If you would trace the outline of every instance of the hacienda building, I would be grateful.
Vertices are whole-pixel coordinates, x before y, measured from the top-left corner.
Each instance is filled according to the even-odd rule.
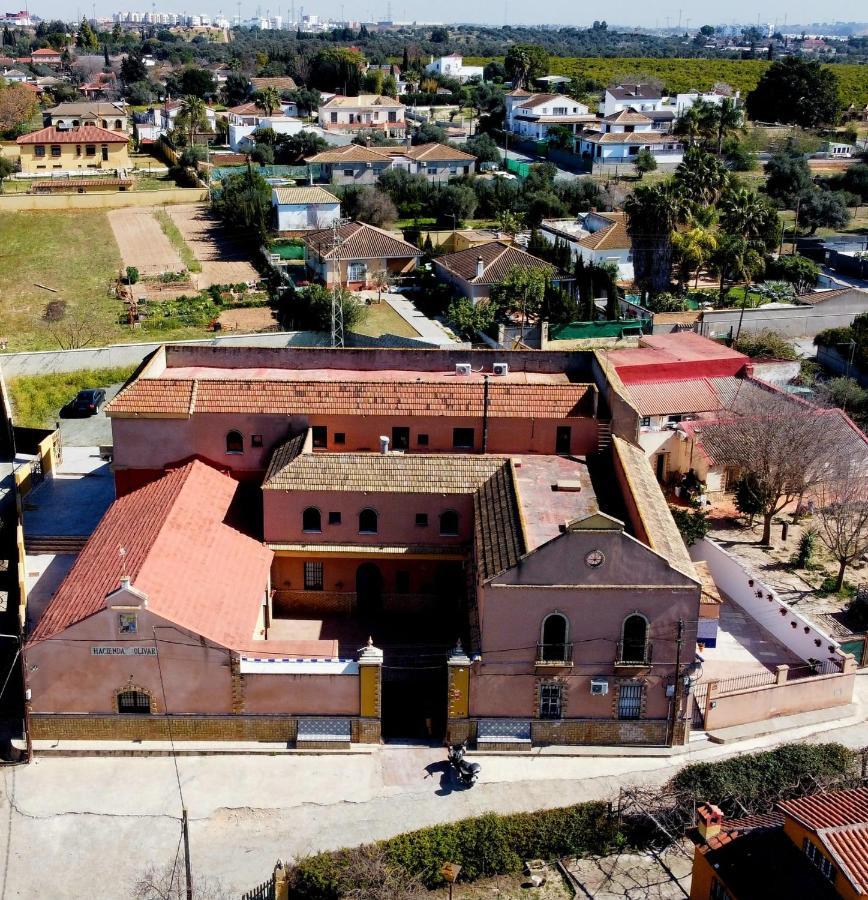
[[[639,418],[598,354],[482,351],[320,350],[176,346],[158,349],[110,404],[117,497],[45,608],[30,610],[27,667],[33,737],[164,738],[169,718],[176,738],[282,740],[305,746],[332,746],[391,737],[469,739],[489,748],[520,749],[543,744],[679,744],[688,739],[688,696],[679,666],[691,663],[701,596],[700,582],[638,441]]]

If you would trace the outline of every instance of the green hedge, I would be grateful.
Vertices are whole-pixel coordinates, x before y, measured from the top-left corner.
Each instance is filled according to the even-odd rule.
[[[749,812],[768,812],[778,800],[815,793],[823,786],[845,787],[860,774],[857,754],[839,743],[821,744],[788,744],[766,752],[749,754],[711,763],[698,763],[687,766],[671,779],[670,788],[684,795],[683,804],[712,802],[721,807],[727,815],[743,815],[745,809]]]
[[[444,884],[439,871],[446,860],[462,865],[460,880],[472,881],[482,877],[519,872],[525,859],[538,858],[548,859],[607,852],[616,842],[617,824],[607,803],[589,802],[565,808],[512,815],[491,814],[402,834],[378,844],[390,866],[430,888]],[[353,864],[358,848],[314,855],[300,861],[290,873],[291,896],[300,900],[337,900],[351,889],[365,888],[357,882],[359,866]],[[351,869],[353,881],[349,884],[348,873]]]

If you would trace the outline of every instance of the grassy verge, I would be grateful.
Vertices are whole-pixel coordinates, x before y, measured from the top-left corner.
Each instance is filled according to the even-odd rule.
[[[372,337],[377,337],[387,334],[411,338],[420,338],[419,333],[413,328],[384,301],[366,306],[366,314],[362,322],[352,329],[357,333]]]
[[[202,272],[201,263],[196,259],[181,233],[166,211],[161,209],[154,212],[154,216],[166,236],[178,252],[187,269],[191,272]]]
[[[133,372],[135,367],[130,367],[103,368],[65,373],[56,373],[34,376],[23,376],[10,379],[8,386],[14,413],[14,424],[25,427],[52,427],[60,409],[82,389],[106,386],[125,381]]]

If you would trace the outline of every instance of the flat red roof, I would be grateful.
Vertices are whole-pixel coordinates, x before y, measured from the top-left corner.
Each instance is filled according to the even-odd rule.
[[[608,362],[615,367],[625,385],[652,381],[666,381],[687,378],[720,377],[736,376],[751,362],[748,357],[719,343],[692,332],[679,332],[669,334],[642,336],[639,348],[615,350],[607,352]]]

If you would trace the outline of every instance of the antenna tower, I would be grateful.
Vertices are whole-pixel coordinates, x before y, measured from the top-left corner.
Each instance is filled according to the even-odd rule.
[[[331,347],[336,348],[344,348],[344,329],[343,306],[341,301],[342,285],[340,264],[342,255],[342,249],[344,241],[341,232],[341,227],[349,222],[349,219],[336,218],[333,222],[332,227],[333,277],[331,304]]]

